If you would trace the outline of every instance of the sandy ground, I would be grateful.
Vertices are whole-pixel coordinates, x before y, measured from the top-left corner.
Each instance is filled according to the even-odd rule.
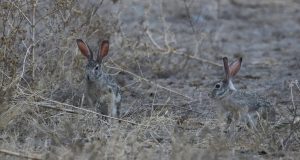
[[[38,4],[37,18],[42,23],[37,23],[34,34],[31,29],[28,20],[20,18],[27,14],[31,21],[32,10],[30,3],[16,3],[0,2],[2,9],[0,30],[3,34],[1,41],[1,75],[3,87],[1,89],[0,155],[1,159],[21,159],[27,155],[41,159],[281,159],[297,159],[299,155],[299,120],[292,115],[299,115],[297,108],[300,104],[300,90],[298,82],[300,73],[299,43],[300,39],[300,2],[293,0],[199,0],[195,1],[173,0],[132,1],[126,0],[100,2],[91,0],[84,2],[66,1],[44,2]],[[237,89],[255,92],[268,98],[277,112],[276,122],[285,124],[278,126],[266,125],[258,132],[243,129],[235,135],[228,136],[220,131],[220,122],[217,112],[220,106],[207,96],[216,84],[224,75],[222,59],[225,55],[232,61],[239,57],[243,57],[241,70],[233,80]],[[104,70],[112,74],[122,88],[123,96],[121,114],[123,120],[137,123],[138,125],[123,122],[117,125],[107,125],[98,121],[92,107],[88,107],[83,101],[84,89],[84,66],[86,61],[77,49],[75,40],[82,37],[96,53],[98,41],[105,38],[110,40],[110,53],[104,64]],[[28,48],[32,41],[36,41],[35,58],[31,57],[33,51]],[[14,27],[22,30],[12,35]],[[4,19],[8,13],[9,21]]]

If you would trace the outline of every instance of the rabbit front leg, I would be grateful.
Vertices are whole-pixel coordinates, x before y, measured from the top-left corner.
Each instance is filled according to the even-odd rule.
[[[87,101],[87,103],[89,107],[93,107],[94,105],[93,99],[87,94],[85,96],[87,97],[85,98]]]
[[[113,92],[113,94],[111,96],[112,101],[111,102],[111,116],[119,118],[120,113],[120,109],[121,95],[119,92]]]
[[[218,118],[219,127],[222,127],[220,128],[222,133],[226,133],[230,132],[231,126],[234,118],[233,117],[233,113],[223,108],[221,109],[216,113],[218,113],[217,117],[218,115]]]
[[[101,101],[96,99],[96,101],[94,96],[93,98],[93,92],[91,96],[90,92],[87,92],[86,97],[88,104],[89,107],[94,109],[95,107],[96,112],[104,115],[107,115],[107,110],[104,109],[107,108],[103,106],[103,102],[102,104]],[[106,118],[101,115],[97,114],[97,119],[103,118],[104,119]]]
[[[111,93],[108,95],[106,95],[101,98],[102,99],[102,103],[101,110],[99,110],[103,113],[101,114],[104,114],[110,117],[118,118],[119,116],[120,101],[119,101],[118,97],[114,96],[116,95]],[[108,122],[111,123],[113,123],[113,119],[111,118],[109,118]]]
[[[248,113],[247,116],[247,125],[249,128],[257,130],[257,128],[256,128],[259,117],[259,114],[256,112],[252,113]]]
[[[117,117],[117,108],[116,99],[115,101],[116,97],[113,93],[111,96],[111,98],[112,100],[110,104],[110,116],[115,117]]]
[[[98,103],[95,103],[96,112],[100,114],[97,114],[97,115],[98,120],[100,120],[100,118],[103,120],[107,121],[107,117],[106,117],[108,114],[108,105],[105,103],[98,101],[96,102]]]
[[[111,101],[111,99],[109,95],[102,95],[99,101],[99,105],[100,104],[98,108],[98,111],[102,114],[107,116],[111,116],[111,110],[109,108],[110,106],[109,105]],[[105,119],[107,119],[106,117]]]
[[[225,118],[226,123],[224,129],[224,130],[228,130],[228,129],[230,126],[233,120],[233,114],[232,113],[228,111],[227,113],[226,111],[223,117],[224,120]]]

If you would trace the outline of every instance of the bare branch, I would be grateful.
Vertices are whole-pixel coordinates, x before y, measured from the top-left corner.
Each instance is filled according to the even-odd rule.
[[[42,155],[35,154],[29,153],[24,154],[24,153],[17,152],[4,149],[0,149],[0,152],[6,154],[18,157],[30,159],[35,160],[42,160],[42,158],[43,160]]]

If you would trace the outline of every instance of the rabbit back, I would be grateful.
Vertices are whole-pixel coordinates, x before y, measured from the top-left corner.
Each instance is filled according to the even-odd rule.
[[[250,113],[258,111],[261,108],[267,108],[271,107],[271,104],[270,103],[266,98],[259,95],[254,92],[248,92],[240,90],[236,90],[238,91],[235,91],[230,94],[222,99],[221,102],[228,111],[243,110],[244,110]]]

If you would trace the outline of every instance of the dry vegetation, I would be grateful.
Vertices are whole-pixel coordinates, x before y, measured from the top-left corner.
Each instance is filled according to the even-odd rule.
[[[177,0],[175,4],[172,0],[132,1],[122,0],[118,1],[96,0],[83,1],[73,0],[1,0],[0,6],[0,159],[217,159],[296,159],[300,156],[299,109],[300,99],[299,68],[300,14],[298,9],[300,5],[297,1],[288,0],[284,2],[273,0],[254,1],[238,0],[197,0]],[[217,108],[207,95],[213,84],[222,74],[221,57],[225,55],[229,57],[244,56],[245,63],[236,80],[238,88],[255,90],[266,95],[272,100],[278,114],[275,124],[262,123],[258,130],[243,128],[232,136],[220,131],[221,124],[216,115]],[[122,87],[123,97],[121,123],[112,125],[105,122],[99,123],[94,108],[87,108],[84,99],[84,79],[83,75],[85,58],[78,52],[75,41],[78,37],[86,41],[95,49],[101,39],[110,39],[111,49],[105,64],[105,70],[113,75]]]

